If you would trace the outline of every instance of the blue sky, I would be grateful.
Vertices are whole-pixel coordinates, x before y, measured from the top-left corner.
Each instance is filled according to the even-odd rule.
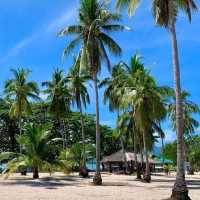
[[[66,71],[71,66],[72,56],[67,57],[64,63],[61,62],[61,57],[62,51],[69,40],[68,38],[60,38],[56,37],[56,33],[65,26],[76,23],[77,17],[78,0],[68,1],[70,0],[59,0],[55,1],[43,0],[1,0],[0,7],[1,12],[0,17],[0,90],[2,95],[3,85],[5,80],[11,77],[10,68],[24,67],[33,70],[29,78],[39,83],[50,79],[53,71],[57,67],[61,67]],[[113,34],[113,36],[123,49],[123,53],[122,57],[116,58],[111,57],[112,65],[120,60],[129,61],[130,56],[137,51],[143,56],[143,61],[147,68],[151,69],[152,73],[156,78],[159,84],[173,86],[171,55],[170,38],[169,33],[165,30],[155,26],[151,13],[151,8],[148,0],[144,0],[134,17],[129,18],[124,14],[121,24],[128,25],[133,30],[117,34]],[[188,90],[191,94],[191,100],[199,104],[200,96],[200,91],[198,86],[199,82],[200,66],[200,28],[199,24],[200,18],[200,13],[194,13],[192,24],[189,24],[185,16],[181,12],[177,25],[177,32],[181,65],[182,85],[183,89]],[[102,100],[103,91],[101,89],[100,94],[100,115],[101,123],[115,127],[115,114],[109,112],[107,106],[103,105]],[[167,134],[166,140],[170,141],[174,139],[175,135],[171,130],[169,123],[164,123],[163,127]],[[90,88],[92,103],[87,109],[87,113],[94,113],[95,111],[92,88]],[[101,78],[109,75],[105,68],[101,74]]]

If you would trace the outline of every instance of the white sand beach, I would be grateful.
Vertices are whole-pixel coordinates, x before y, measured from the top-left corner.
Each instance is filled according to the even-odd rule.
[[[102,174],[103,180],[103,186],[94,186],[91,184],[92,180],[92,176],[90,179],[83,179],[79,178],[76,174],[72,174],[68,176],[66,176],[60,173],[54,173],[50,178],[48,174],[42,173],[44,174],[40,174],[40,180],[32,180],[31,174],[25,177],[20,176],[19,174],[15,174],[7,180],[0,179],[0,199],[3,200],[62,200],[66,199],[71,200],[158,200],[165,199],[170,196],[171,191],[174,181],[174,175],[168,177],[164,176],[152,176],[152,183],[143,183],[139,181],[136,181],[134,176],[116,175],[105,173]],[[187,176],[187,181],[190,191],[189,193],[192,200],[200,200],[200,175],[195,175],[193,176]]]

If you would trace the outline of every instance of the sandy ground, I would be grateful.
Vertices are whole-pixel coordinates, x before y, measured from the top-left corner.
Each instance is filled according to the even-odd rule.
[[[140,181],[136,181],[134,176],[116,175],[105,173],[102,174],[103,180],[103,186],[94,186],[91,184],[92,180],[92,176],[90,179],[81,179],[75,174],[68,176],[59,173],[55,173],[50,178],[48,174],[40,174],[41,180],[32,180],[31,174],[25,177],[21,177],[19,174],[15,174],[7,180],[0,179],[0,200],[69,200],[160,200],[169,197],[174,180],[173,176],[168,177],[162,176],[152,176],[152,183],[141,183]],[[187,177],[188,186],[190,190],[190,197],[194,200],[200,200],[200,175],[196,175],[192,177]]]

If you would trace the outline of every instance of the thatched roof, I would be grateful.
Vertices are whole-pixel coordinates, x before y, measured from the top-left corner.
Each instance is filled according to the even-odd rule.
[[[102,163],[115,162],[123,162],[125,161],[125,157],[127,161],[135,161],[135,154],[132,152],[125,152],[124,154],[122,150],[121,150],[117,152],[105,157],[101,160]],[[137,161],[140,162],[141,162],[141,155],[139,154],[137,154]],[[150,158],[149,157],[149,161],[150,163],[154,163],[154,160]],[[143,156],[144,161],[145,163],[145,156]]]

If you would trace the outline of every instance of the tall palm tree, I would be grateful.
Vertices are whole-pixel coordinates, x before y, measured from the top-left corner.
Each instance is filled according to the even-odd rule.
[[[176,124],[177,146],[177,171],[176,180],[173,189],[171,199],[189,199],[187,186],[185,180],[184,157],[184,139],[183,137],[184,131],[183,108],[181,96],[181,91],[180,70],[178,48],[176,33],[176,24],[178,12],[183,9],[188,16],[190,22],[191,20],[191,14],[192,10],[196,10],[197,6],[193,0],[171,1],[163,1],[153,0],[153,6],[154,16],[157,24],[165,27],[170,31],[171,37],[172,47],[173,63],[174,79],[176,102]]]
[[[22,68],[18,68],[20,69],[11,69],[11,73],[12,72],[14,77],[11,79],[6,81],[4,88],[5,86],[4,92],[7,98],[12,100],[12,104],[10,108],[9,115],[14,118],[17,118],[19,121],[19,126],[20,134],[21,136],[22,130],[22,117],[23,117],[32,113],[30,99],[37,100],[39,99],[38,94],[39,96],[39,89],[36,82],[28,81],[27,78],[30,72],[29,70],[26,70]],[[21,145],[20,147],[20,153],[21,151]]]
[[[146,168],[144,176],[144,180],[148,182],[151,180],[148,156],[148,145],[147,140],[152,134],[153,121],[160,120],[165,117],[165,110],[163,102],[161,96],[161,88],[157,86],[155,80],[150,76],[149,71],[145,69],[143,64],[142,64],[138,55],[135,55],[131,60],[130,65],[125,65],[127,75],[124,82],[125,91],[123,97],[123,103],[125,107],[131,106],[134,112],[133,112],[136,128],[138,128],[142,134],[143,138],[144,151],[146,162]]]
[[[87,104],[90,103],[89,92],[88,94],[86,83],[90,78],[91,77],[83,73],[80,73],[80,59],[76,60],[78,61],[75,61],[74,65],[70,70],[70,71],[67,77],[67,81],[69,82],[69,87],[72,93],[72,103],[76,105],[79,110],[80,114],[81,122],[82,143],[83,155],[83,163],[82,161],[83,166],[80,167],[86,168],[86,164],[85,147],[85,140],[84,123],[82,107],[82,104],[85,108]]]
[[[121,49],[119,46],[107,33],[110,33],[114,31],[121,31],[125,29],[125,27],[121,25],[117,24],[113,24],[113,22],[118,22],[121,17],[117,14],[112,14],[104,3],[97,0],[80,0],[79,16],[79,20],[77,25],[73,25],[66,28],[62,30],[59,34],[61,36],[75,35],[76,37],[69,44],[64,51],[64,55],[68,55],[71,51],[73,49],[78,46],[81,46],[79,53],[80,57],[80,64],[81,70],[85,70],[90,73],[92,77],[94,85],[96,104],[96,172],[93,180],[94,184],[101,185],[102,181],[100,171],[100,138],[99,115],[99,98],[97,81],[97,76],[101,69],[101,61],[105,61],[109,69],[110,67],[110,62],[107,54],[106,49],[110,51],[111,54],[116,55],[121,55]]]
[[[132,111],[131,109],[130,114],[124,113],[123,115],[119,116],[119,111],[122,109],[120,105],[121,105],[121,98],[123,94],[124,90],[123,83],[124,76],[126,75],[126,72],[124,68],[125,63],[124,62],[120,62],[112,68],[112,70],[111,77],[107,78],[106,78],[100,83],[100,87],[106,86],[104,94],[104,102],[105,104],[108,100],[109,102],[109,107],[110,111],[117,110],[118,116],[118,128],[115,130],[119,130],[119,135],[121,135],[121,144],[123,141],[123,137],[120,133],[128,132],[130,129],[131,135],[130,133],[131,136],[134,148],[135,156],[135,161],[137,172],[137,179],[141,179],[138,162],[137,161],[137,141],[136,130],[134,124],[134,119],[132,115]],[[128,126],[130,128],[126,131],[120,131],[124,126]],[[122,150],[124,145],[122,143]]]
[[[184,150],[183,127],[184,129],[183,120],[182,104],[181,97],[181,91],[180,70],[179,59],[177,39],[176,32],[176,23],[178,14],[180,10],[184,11],[188,17],[188,18],[191,23],[192,15],[192,11],[197,10],[197,6],[194,0],[153,0],[152,5],[153,3],[153,13],[157,25],[165,27],[169,31],[171,35],[173,62],[174,79],[176,102],[176,121],[177,127],[176,125],[177,145],[177,169],[176,180],[173,189],[171,199],[189,199],[187,186],[185,181],[184,158]],[[117,7],[119,8],[125,5],[128,6],[129,16],[135,11],[139,4],[141,0],[117,0]]]
[[[136,170],[137,178],[138,180],[142,179],[141,176],[141,166],[139,166],[137,155],[138,153],[139,139],[141,136],[140,132],[139,131],[136,127],[134,118],[133,111],[131,110],[129,110],[125,112],[118,118],[118,126],[119,128],[124,127],[126,127],[126,134],[128,134],[132,141],[134,154],[135,163],[134,164]]]
[[[47,98],[47,99],[50,103],[49,108],[50,115],[51,113],[55,118],[55,123],[57,123],[59,127],[59,130],[61,127],[61,122],[64,116],[66,116],[67,113],[69,113],[70,109],[71,94],[67,85],[66,86],[66,81],[63,74],[63,71],[57,68],[54,72],[52,76],[52,80],[51,81],[47,81],[42,83],[42,86],[45,86],[46,88],[43,92],[48,95]],[[59,132],[63,138],[63,149],[65,146],[65,140],[64,133],[60,133],[60,131]]]

